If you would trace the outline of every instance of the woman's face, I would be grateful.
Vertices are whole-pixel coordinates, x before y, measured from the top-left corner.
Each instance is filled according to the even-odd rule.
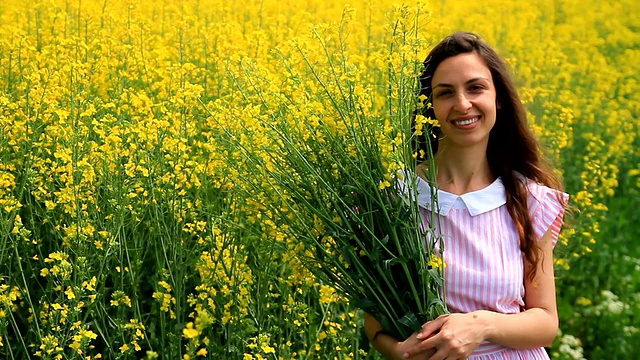
[[[443,137],[439,142],[448,148],[455,147],[462,148],[483,146],[486,151],[490,132],[495,124],[497,109],[496,92],[490,70],[482,59],[474,51],[447,58],[438,65],[432,79],[432,104],[436,117],[439,122]]]

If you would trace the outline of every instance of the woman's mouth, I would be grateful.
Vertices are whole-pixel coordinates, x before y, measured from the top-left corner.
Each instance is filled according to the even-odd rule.
[[[474,117],[461,120],[453,120],[452,123],[457,126],[465,126],[470,125],[480,120],[480,116],[476,116]]]

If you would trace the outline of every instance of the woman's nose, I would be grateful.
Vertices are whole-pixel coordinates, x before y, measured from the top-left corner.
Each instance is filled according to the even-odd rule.
[[[471,103],[465,95],[466,94],[459,94],[456,96],[456,100],[454,105],[456,110],[462,112],[467,112],[471,107]]]

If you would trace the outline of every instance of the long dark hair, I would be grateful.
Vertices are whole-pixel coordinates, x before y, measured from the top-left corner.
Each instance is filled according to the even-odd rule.
[[[508,211],[516,226],[520,239],[520,247],[526,258],[533,266],[527,273],[528,279],[533,280],[540,257],[540,250],[536,242],[532,221],[527,206],[528,189],[524,179],[517,174],[552,188],[563,191],[562,183],[542,154],[539,144],[528,124],[525,109],[520,99],[509,71],[501,57],[476,34],[467,32],[457,32],[448,36],[432,49],[424,63],[425,71],[421,74],[419,95],[427,96],[425,102],[431,103],[432,95],[431,81],[439,64],[446,59],[457,55],[474,52],[482,59],[490,70],[496,91],[498,107],[495,124],[490,133],[487,151],[487,156],[490,169],[495,175],[500,176],[505,187]],[[427,139],[428,135],[415,139],[416,150],[424,150],[427,155],[429,143],[434,154],[437,153],[439,132],[437,127],[430,127],[426,134],[432,133],[437,136]],[[434,109],[425,105],[422,109],[422,115],[435,119]]]

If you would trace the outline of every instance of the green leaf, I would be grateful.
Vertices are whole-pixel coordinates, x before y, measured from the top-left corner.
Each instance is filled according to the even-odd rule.
[[[415,314],[415,313],[411,312],[411,311],[406,313],[403,317],[398,320],[398,324],[399,323],[408,327],[414,331],[418,331],[422,329],[422,325]]]
[[[384,268],[388,270],[389,269],[394,265],[399,264],[407,263],[407,260],[402,258],[394,257],[395,258],[385,260],[383,261],[384,267]]]
[[[357,300],[354,305],[358,308],[359,308],[365,311],[368,309],[370,309],[376,307],[376,303],[366,298],[362,298],[358,300]]]

